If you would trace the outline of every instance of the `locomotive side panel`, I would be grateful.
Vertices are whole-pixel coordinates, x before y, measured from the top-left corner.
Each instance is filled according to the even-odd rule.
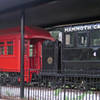
[[[83,73],[84,75],[87,71],[89,72],[93,72],[97,75],[100,70],[100,31],[99,27],[100,29],[100,24],[91,24],[89,25],[81,25],[65,27],[64,28],[63,43],[62,50],[61,55],[62,53],[62,72],[63,70],[66,74],[68,70],[69,71],[73,74],[73,76],[75,75],[79,76]]]

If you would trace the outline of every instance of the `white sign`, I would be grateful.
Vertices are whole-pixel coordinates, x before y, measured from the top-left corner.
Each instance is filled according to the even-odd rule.
[[[75,26],[69,27],[65,27],[64,30],[65,32],[69,32],[78,31],[89,30],[96,29],[100,29],[100,22],[99,24],[95,24],[85,25]]]

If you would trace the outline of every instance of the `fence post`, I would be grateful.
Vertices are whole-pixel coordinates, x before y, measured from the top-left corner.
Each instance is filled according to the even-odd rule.
[[[66,99],[66,89],[65,80],[65,76],[64,78],[64,100]]]
[[[20,54],[21,58],[21,83],[20,86],[21,84],[20,91],[20,97],[23,98],[24,98],[24,30],[25,18],[25,14],[24,9],[21,14],[21,48],[20,46],[21,50],[21,56]]]

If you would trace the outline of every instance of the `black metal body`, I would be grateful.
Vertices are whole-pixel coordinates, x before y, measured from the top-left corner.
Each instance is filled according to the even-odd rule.
[[[46,41],[43,43],[42,52],[42,56],[43,54],[42,60],[43,58],[42,62],[43,60],[42,65],[43,63],[42,72],[42,76],[43,74],[45,75],[53,74],[51,75],[55,74],[55,71],[57,75],[59,69],[58,65],[59,67],[59,54],[58,56],[59,51],[58,42],[56,41],[57,42]],[[49,74],[48,73],[49,70]]]
[[[59,74],[63,76],[70,77],[71,74],[71,77],[80,77],[80,75],[85,77],[89,77],[89,76],[92,72],[95,73],[95,77],[93,78],[96,78],[100,76],[100,44],[99,37],[100,39],[99,32],[100,34],[99,24],[97,24],[97,29],[93,26],[96,26],[96,24],[91,24],[89,25],[81,25],[73,26],[75,25],[66,28],[66,26],[58,28],[58,29],[56,27],[56,30],[59,30],[63,33],[62,36],[62,42],[58,42],[58,41],[53,42],[49,41],[45,46],[43,43],[43,67],[42,72],[43,70],[44,75],[53,76],[53,74],[57,76]],[[48,57],[52,57],[53,59],[53,63],[51,64],[48,63]],[[84,73],[88,72],[88,74],[87,75]],[[79,27],[75,29],[73,29],[75,27]],[[56,71],[56,74],[52,73]],[[47,71],[49,72],[51,73],[47,73]],[[71,30],[72,27],[73,30]]]
[[[62,44],[62,53],[61,51],[62,56],[61,63],[62,61],[61,71],[65,72],[66,73],[67,71],[71,71],[73,73],[70,73],[74,75],[73,76],[77,75],[77,77],[81,75],[79,74],[83,74],[84,76],[84,73],[88,71],[88,72],[92,73],[90,72],[94,72],[96,76],[97,75],[98,76],[99,75],[100,77],[99,71],[100,73],[100,47],[100,43],[98,43],[99,45],[95,46],[94,47],[91,43],[92,39],[93,38],[91,34],[93,33],[93,34],[97,32],[99,32],[99,30],[95,30],[94,29],[90,30],[70,32],[65,32],[64,34],[64,38]],[[73,43],[69,45],[66,45],[65,41],[67,40],[65,39],[66,35],[68,35],[69,34],[73,34],[73,41],[72,41]],[[81,41],[85,41],[85,36],[87,39],[86,45],[83,44],[85,43],[81,44]],[[82,37],[83,35],[84,40],[79,40],[81,39],[80,36]],[[100,38],[98,35],[97,38]],[[89,73],[88,74],[89,76]]]

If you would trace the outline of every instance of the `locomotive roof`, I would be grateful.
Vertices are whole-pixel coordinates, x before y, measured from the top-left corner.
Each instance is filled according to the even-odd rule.
[[[33,38],[37,38],[40,39],[38,38],[43,39],[48,39],[54,41],[54,39],[50,34],[49,32],[41,28],[37,27],[31,27],[25,26],[25,29],[24,38],[29,39]],[[21,29],[20,31],[20,27],[16,27],[12,28],[4,29],[0,30],[0,35],[5,35],[3,36],[8,35],[13,35],[11,34],[16,35],[20,35]]]

